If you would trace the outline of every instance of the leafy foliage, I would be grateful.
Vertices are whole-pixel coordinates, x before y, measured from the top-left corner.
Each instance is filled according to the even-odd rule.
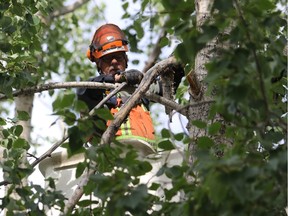
[[[147,37],[147,29],[156,33],[150,34],[150,41],[146,43],[145,52],[153,46],[152,37],[159,33],[164,24],[167,32],[160,45],[164,47],[171,46],[171,38],[180,42],[175,51],[175,55],[189,68],[194,67],[194,59],[197,53],[201,49],[212,39],[216,37],[222,48],[217,47],[217,54],[206,66],[208,74],[205,80],[209,87],[207,94],[213,94],[215,102],[211,108],[209,118],[213,119],[216,113],[224,117],[225,123],[194,120],[189,120],[192,125],[207,131],[208,136],[188,138],[184,133],[174,134],[163,128],[158,146],[163,150],[169,151],[176,148],[175,140],[182,142],[186,147],[191,140],[196,140],[197,150],[193,153],[196,160],[193,164],[185,160],[181,165],[169,166],[165,163],[156,174],[157,178],[164,173],[172,184],[172,188],[165,188],[161,197],[153,195],[162,189],[160,184],[156,183],[149,185],[139,183],[139,177],[151,171],[152,167],[148,161],[139,160],[134,149],[126,149],[118,142],[114,148],[107,146],[99,146],[100,138],[94,137],[88,150],[82,144],[86,142],[95,129],[95,120],[90,118],[81,119],[79,113],[85,109],[85,105],[76,100],[74,91],[58,92],[53,104],[54,114],[63,118],[71,141],[63,146],[68,149],[69,156],[79,152],[85,152],[85,161],[78,164],[76,174],[78,178],[93,160],[96,164],[95,173],[84,188],[85,196],[95,195],[98,199],[85,199],[78,202],[73,215],[124,215],[129,213],[136,215],[286,215],[285,210],[287,203],[287,146],[282,144],[287,142],[287,114],[285,97],[287,86],[287,54],[283,56],[283,50],[287,43],[287,28],[283,12],[276,7],[285,2],[273,0],[227,1],[220,0],[215,2],[212,8],[212,20],[207,21],[200,31],[196,26],[196,18],[194,0],[176,1],[171,0],[151,1],[139,1],[140,10],[134,14],[129,11],[132,1],[123,1],[124,19],[130,22],[126,30],[131,46],[131,52],[143,52],[142,47],[138,47],[138,42]],[[52,13],[63,6],[63,1],[24,1],[20,2],[5,0],[0,2],[0,53],[0,92],[10,97],[13,89],[19,89],[49,80],[55,75],[67,80],[85,79],[95,72],[84,59],[88,42],[82,36],[84,31],[81,27],[84,17],[88,24],[92,24],[98,19],[103,19],[100,8],[86,6],[64,16],[52,17]],[[15,119],[0,118],[1,132],[1,146],[5,148],[1,165],[4,175],[4,179],[10,186],[6,195],[1,198],[1,209],[7,208],[7,215],[13,215],[15,210],[32,215],[45,215],[46,209],[56,208],[61,212],[64,208],[64,196],[56,190],[54,179],[47,179],[47,189],[30,183],[24,187],[21,181],[32,173],[34,168],[28,163],[23,166],[21,158],[24,152],[30,148],[30,144],[20,136],[24,128],[15,124],[18,120],[28,120],[30,116],[20,111]],[[100,109],[95,112],[107,120],[112,118],[107,112]],[[187,89],[187,82],[181,88],[182,94],[176,93],[179,98]],[[101,121],[96,121],[96,125],[101,129],[105,127]],[[228,140],[230,144],[217,142],[219,138]],[[23,199],[16,199],[11,196],[13,191]],[[40,18],[49,18],[45,25]],[[181,199],[177,202],[173,199],[178,195]],[[81,43],[87,44],[83,49]]]

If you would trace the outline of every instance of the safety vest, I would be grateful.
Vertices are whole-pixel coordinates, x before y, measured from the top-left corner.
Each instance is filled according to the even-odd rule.
[[[155,141],[154,128],[150,113],[143,104],[139,104],[132,108],[127,118],[123,122],[118,130],[116,134],[116,139],[120,141],[122,139],[138,139],[143,140],[152,144],[153,145]],[[110,110],[113,116],[114,114],[118,112],[120,108],[118,107],[114,108],[110,109]],[[107,120],[107,126],[111,125],[111,120]]]

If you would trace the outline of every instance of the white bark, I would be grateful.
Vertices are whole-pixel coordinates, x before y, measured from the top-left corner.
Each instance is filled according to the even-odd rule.
[[[31,116],[32,116],[33,103],[34,99],[34,94],[30,94],[32,95],[23,95],[15,98],[15,112],[17,115],[17,111],[24,111],[28,113],[30,117]],[[31,141],[31,134],[32,128],[31,123],[31,119],[27,120],[29,121],[20,121],[17,123],[23,127],[23,133],[22,131],[21,137],[30,143]]]

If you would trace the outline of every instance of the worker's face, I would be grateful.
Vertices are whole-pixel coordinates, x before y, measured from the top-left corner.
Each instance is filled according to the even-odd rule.
[[[99,59],[99,66],[102,72],[102,73],[106,74],[115,75],[116,72],[120,70],[120,71],[124,71],[126,68],[126,64],[127,58],[125,52],[115,52],[117,53],[112,53],[104,56]]]

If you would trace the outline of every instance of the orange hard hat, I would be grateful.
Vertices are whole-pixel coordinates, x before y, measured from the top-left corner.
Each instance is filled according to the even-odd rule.
[[[94,34],[91,44],[87,52],[87,57],[93,62],[97,59],[98,59],[106,55],[111,53],[123,51],[126,52],[128,51],[128,42],[125,36],[123,31],[116,25],[112,24],[105,24],[98,28]]]

